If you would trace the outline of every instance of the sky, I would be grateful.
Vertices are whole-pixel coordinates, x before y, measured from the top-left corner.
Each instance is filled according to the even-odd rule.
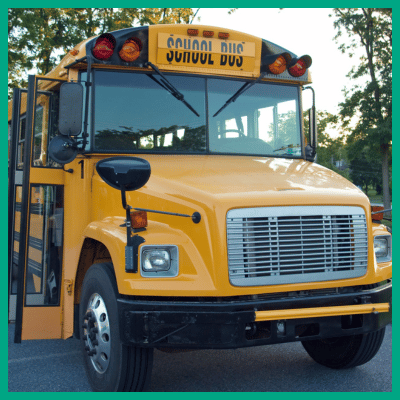
[[[201,8],[196,17],[194,23],[214,26],[237,30],[246,33],[265,39],[285,48],[299,56],[307,54],[312,57],[312,65],[310,69],[314,88],[316,92],[316,110],[327,111],[335,115],[338,111],[338,105],[344,98],[342,91],[346,86],[350,88],[354,85],[346,76],[351,69],[358,61],[357,57],[350,58],[348,54],[344,54],[338,49],[339,45],[335,42],[334,38],[336,31],[333,26],[334,17],[329,17],[333,10],[328,8],[303,8],[299,9],[287,8],[282,10],[271,8],[240,8],[228,15],[229,8]]]

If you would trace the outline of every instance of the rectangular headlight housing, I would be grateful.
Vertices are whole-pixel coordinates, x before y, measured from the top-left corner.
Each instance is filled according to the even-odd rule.
[[[179,258],[178,247],[175,245],[145,245],[141,247],[140,258],[140,264],[141,276],[146,277],[177,277],[179,270]]]
[[[374,249],[376,257],[378,263],[391,261],[392,257],[392,243],[391,236],[389,235],[379,235],[374,238]]]

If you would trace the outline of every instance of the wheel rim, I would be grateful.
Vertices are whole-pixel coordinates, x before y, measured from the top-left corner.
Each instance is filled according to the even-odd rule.
[[[111,349],[111,341],[109,319],[107,309],[104,301],[99,294],[95,293],[89,299],[83,325],[83,337],[85,344],[85,349],[95,370],[101,374],[105,373],[109,366]]]

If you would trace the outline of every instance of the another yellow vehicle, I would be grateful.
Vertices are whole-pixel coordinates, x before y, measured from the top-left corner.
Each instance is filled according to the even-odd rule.
[[[206,26],[160,25],[120,30],[86,40],[70,51],[56,68],[45,77],[30,76],[28,90],[16,89],[9,110],[10,133],[9,198],[10,320],[16,320],[15,340],[77,337],[80,341],[89,381],[94,391],[141,391],[147,388],[151,373],[153,349],[197,349],[232,348],[300,341],[314,361],[332,368],[355,367],[369,361],[381,347],[386,325],[391,322],[391,234],[382,225],[373,223],[369,199],[349,181],[314,162],[317,148],[314,104],[304,122],[301,93],[309,87],[311,56],[299,56],[266,40],[230,30]]]

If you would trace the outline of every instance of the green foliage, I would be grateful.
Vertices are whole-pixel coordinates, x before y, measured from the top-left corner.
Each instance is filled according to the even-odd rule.
[[[56,66],[67,51],[80,42],[86,39],[104,32],[116,30],[139,25],[190,23],[194,15],[192,8],[56,8],[8,8],[8,67],[9,99],[13,87],[27,87],[26,72],[33,69],[38,75],[44,75]]]
[[[362,154],[378,154],[380,158],[385,208],[390,205],[389,188],[390,157],[392,140],[392,10],[379,8],[346,8],[338,8],[333,10],[336,18],[334,25],[337,30],[336,40],[340,41],[345,31],[351,39],[340,44],[339,48],[351,56],[355,56],[355,49],[362,49],[364,54],[347,76],[356,82],[360,82],[360,77],[367,81],[363,84],[355,84],[352,88],[344,90],[345,100],[340,105],[340,114],[343,128],[348,131],[349,155],[350,160],[358,160]]]

